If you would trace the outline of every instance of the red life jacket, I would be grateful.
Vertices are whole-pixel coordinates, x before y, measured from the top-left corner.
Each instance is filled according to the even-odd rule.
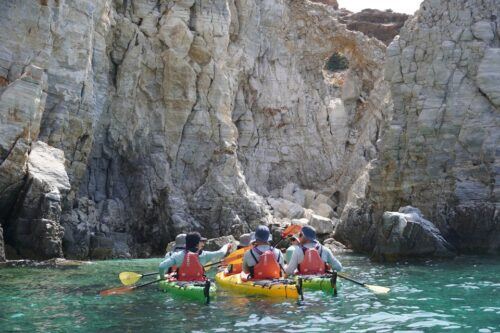
[[[205,281],[205,274],[204,269],[199,260],[198,254],[193,252],[185,251],[184,259],[181,265],[177,271],[177,281]]]
[[[304,258],[302,262],[298,266],[299,274],[306,275],[315,275],[324,274],[327,268],[325,262],[321,259],[320,250],[322,253],[321,245],[317,244],[314,248],[309,248],[301,247],[304,254]]]
[[[256,248],[254,248],[249,251],[257,263],[253,268],[252,277],[251,279],[255,280],[272,279],[280,278],[281,274],[280,266],[275,256],[272,248],[264,252],[261,251]],[[260,256],[258,260],[253,253],[254,250]]]
[[[225,276],[236,275],[234,274],[239,274],[243,271],[242,267],[242,263],[235,263],[237,264],[233,264],[229,265],[227,271],[226,270]]]

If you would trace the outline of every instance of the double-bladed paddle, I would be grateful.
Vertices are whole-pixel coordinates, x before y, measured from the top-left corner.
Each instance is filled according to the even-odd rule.
[[[119,278],[123,285],[127,286],[132,285],[139,281],[142,277],[157,275],[158,273],[159,272],[155,272],[140,274],[141,273],[131,272],[122,272],[119,274]]]
[[[158,282],[162,280],[160,279],[153,281],[141,285],[133,286],[126,286],[120,287],[104,290],[99,293],[102,296],[106,296],[122,294],[126,293],[131,292],[139,288],[150,285]]]

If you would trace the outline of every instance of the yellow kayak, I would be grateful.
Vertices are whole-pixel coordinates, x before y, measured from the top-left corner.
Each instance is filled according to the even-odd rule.
[[[224,272],[220,272],[216,274],[215,279],[216,283],[221,287],[225,289],[248,295],[261,295],[270,297],[274,297],[298,299],[299,298],[299,294],[296,282],[294,280],[286,279],[264,280],[243,281],[241,274],[237,274],[226,276]]]

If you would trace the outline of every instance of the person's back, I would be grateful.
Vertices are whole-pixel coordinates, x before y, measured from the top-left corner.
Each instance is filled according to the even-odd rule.
[[[226,276],[231,275],[240,274],[243,270],[243,264],[241,263],[234,263],[236,264],[231,264],[226,268],[225,273]],[[250,246],[251,238],[251,234],[247,233],[248,234],[242,234],[239,239],[239,243],[236,250],[239,250]]]
[[[342,271],[342,264],[334,257],[330,249],[327,248],[320,244],[316,239],[316,234],[315,229],[309,226],[304,226],[300,236],[300,246],[295,247],[290,259],[284,271],[289,275],[299,274],[310,275],[322,274],[328,270],[333,269],[337,271]]]
[[[204,265],[212,261],[218,261],[224,257],[231,247],[231,244],[226,244],[217,251],[203,251],[202,254],[198,254],[200,250],[199,245],[201,237],[198,233],[190,233],[186,238],[186,250],[176,252],[160,263],[159,268],[160,277],[164,278],[166,271],[173,267],[178,267],[177,272],[182,268],[186,273],[186,266],[190,266],[186,275],[193,275],[198,276],[199,269],[199,265]],[[189,252],[189,256],[187,259],[186,256]],[[190,270],[194,267],[193,271]],[[192,253],[196,256],[190,254]]]
[[[270,246],[269,242],[270,238],[270,234],[269,229],[265,226],[259,226],[255,233],[254,247],[245,253],[243,259],[243,271],[249,275],[251,279],[270,279],[279,278],[281,275],[281,268],[283,264],[283,257],[280,251]]]
[[[286,249],[285,256],[285,263],[289,263],[293,254],[293,253],[295,250],[299,245],[299,241],[298,236],[295,235],[291,237],[291,245]]]

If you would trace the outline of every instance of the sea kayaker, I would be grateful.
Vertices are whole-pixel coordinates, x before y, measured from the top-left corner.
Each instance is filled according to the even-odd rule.
[[[285,263],[289,263],[293,253],[300,243],[298,235],[292,235],[290,239],[290,241],[291,245],[286,249],[285,256]]]
[[[327,248],[319,243],[316,238],[316,232],[314,228],[310,226],[304,226],[299,235],[299,240],[300,244],[294,249],[289,262],[285,269],[287,275],[299,274],[306,275],[316,275],[325,273],[330,268],[338,271],[342,271],[342,265],[333,255],[330,249]]]
[[[281,277],[281,268],[283,265],[283,256],[279,250],[272,247],[269,242],[272,240],[268,226],[260,225],[255,229],[254,240],[252,238],[253,248],[244,254],[242,267],[244,272],[250,275],[250,279],[273,279]]]
[[[251,245],[251,239],[252,237],[250,233],[245,233],[247,234],[242,234],[239,239],[239,242],[237,246],[237,250],[247,247]],[[228,265],[225,271],[226,276],[230,275],[239,274],[242,272],[242,266],[241,262],[236,264],[232,264]]]
[[[175,239],[175,244],[173,249],[165,254],[165,258],[166,258],[170,257],[173,253],[185,250],[186,244],[186,234],[182,233],[183,234],[178,234]]]
[[[166,278],[165,273],[173,266],[177,266],[177,280],[182,281],[189,281],[204,280],[204,270],[203,265],[211,261],[215,262],[221,260],[230,250],[233,244],[227,244],[223,246],[217,251],[204,251],[199,255],[201,236],[198,232],[192,232],[187,234],[185,239],[186,243],[186,249],[172,254],[171,256],[160,263],[159,268],[160,277]]]
[[[200,240],[200,242],[199,249],[200,247],[199,254],[201,255],[208,239],[202,236]]]

